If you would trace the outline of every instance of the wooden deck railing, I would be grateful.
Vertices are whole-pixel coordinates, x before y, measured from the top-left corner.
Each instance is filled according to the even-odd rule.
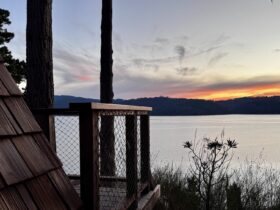
[[[148,193],[151,189],[150,152],[150,135],[149,112],[153,110],[149,107],[93,103],[76,103],[70,105],[70,109],[55,109],[47,112],[51,115],[79,115],[79,125],[80,135],[79,139],[80,145],[80,176],[72,177],[80,181],[80,194],[85,209],[92,209],[97,210],[102,209],[111,202],[112,205],[118,206],[118,209],[137,209],[138,199],[144,194]],[[100,154],[103,146],[102,142],[107,141],[106,136],[106,131],[102,126],[102,121],[106,121],[113,124],[114,146],[113,157],[110,161],[117,161],[113,165],[117,167],[124,167],[118,172],[111,171],[109,175],[101,171],[101,165],[105,163]],[[125,192],[124,197],[120,196],[120,191]],[[114,201],[108,200],[110,196],[114,196]],[[110,147],[107,154],[110,155]],[[125,142],[121,145],[120,141]],[[108,121],[108,115],[111,120]],[[124,186],[121,190],[120,186]],[[125,153],[122,157],[122,153]]]

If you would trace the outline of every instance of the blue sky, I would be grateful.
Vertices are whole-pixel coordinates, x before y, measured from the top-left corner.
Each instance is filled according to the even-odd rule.
[[[137,1],[125,0],[114,1],[113,16],[114,74],[114,86],[115,98],[128,98],[162,96],[194,98],[220,99],[247,96],[274,95],[280,95],[280,29],[279,25],[280,15],[280,1],[275,1],[272,5],[269,0],[145,0]],[[95,98],[99,97],[100,22],[101,10],[101,0],[86,0],[77,2],[73,0],[53,0],[54,73],[55,77],[55,93]],[[1,8],[10,10],[12,23],[8,29],[14,32],[16,37],[9,45],[15,56],[25,59],[26,1],[18,0],[1,0]]]

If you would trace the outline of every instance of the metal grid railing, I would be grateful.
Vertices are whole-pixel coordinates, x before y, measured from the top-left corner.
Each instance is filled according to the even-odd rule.
[[[124,209],[133,204],[135,200],[139,196],[138,192],[142,190],[141,168],[143,156],[141,157],[141,128],[141,116],[148,115],[148,112],[119,110],[110,110],[91,110],[88,115],[97,117],[97,129],[93,131],[98,133],[97,139],[92,141],[97,141],[98,145],[97,153],[98,157],[98,181],[96,182],[99,187],[99,209],[103,210]],[[57,154],[61,161],[66,174],[75,179],[75,183],[79,183],[80,171],[80,156],[83,152],[80,147],[81,141],[80,131],[81,127],[81,116],[77,112],[74,116],[67,114],[53,114],[55,117],[55,126],[56,148]],[[79,194],[82,183],[80,187],[75,186]],[[83,130],[83,133],[88,133]],[[91,154],[89,157],[93,157]],[[145,153],[146,155],[150,153]]]
[[[137,175],[140,180],[140,118],[136,116],[135,127],[135,131],[132,129],[127,130],[127,126],[134,126],[127,124],[131,121],[127,120],[127,116],[134,116],[134,112],[120,111],[100,111],[99,114],[99,138],[100,148],[100,171],[101,181],[100,192],[101,194],[100,207],[105,210],[120,209],[122,206],[127,194],[127,190],[131,186],[127,186],[127,179],[129,179],[130,174],[127,170],[132,167],[130,161],[127,161],[127,150],[131,145],[127,141],[127,135],[136,135],[137,157]]]
[[[80,162],[79,139],[79,117],[77,116],[55,116],[55,129],[56,147],[56,151],[58,156],[63,164],[63,168],[67,175],[80,175]]]

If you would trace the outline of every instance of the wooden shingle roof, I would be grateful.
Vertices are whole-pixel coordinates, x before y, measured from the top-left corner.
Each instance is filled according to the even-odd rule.
[[[66,175],[62,169],[62,164],[50,147],[40,127],[35,120],[26,104],[20,91],[5,67],[0,57],[0,210],[11,209],[50,209],[54,210],[57,209],[61,210],[66,209],[80,209],[82,205],[79,197],[75,191]]]

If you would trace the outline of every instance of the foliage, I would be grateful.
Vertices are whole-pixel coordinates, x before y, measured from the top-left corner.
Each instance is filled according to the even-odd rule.
[[[9,70],[13,77],[15,81],[19,84],[25,78],[26,64],[25,62],[18,59],[13,58],[11,51],[7,48],[6,44],[10,42],[14,37],[14,34],[8,31],[5,27],[5,25],[7,25],[11,24],[9,17],[10,14],[8,10],[0,9],[0,54],[3,59],[4,59],[6,67]]]
[[[280,171],[268,164],[261,158],[256,160],[250,161],[247,160],[235,170],[227,170],[233,172],[220,182],[212,188],[212,209],[217,210],[280,210]],[[160,168],[156,168],[153,173],[153,176],[156,183],[161,185],[161,197],[155,209],[158,210],[184,209],[203,210],[206,208],[204,202],[199,195],[197,182],[190,172],[185,173],[179,168],[167,165],[167,166]]]
[[[188,149],[192,162],[190,166],[190,171],[191,175],[194,179],[197,184],[197,191],[202,201],[204,202],[206,210],[209,210],[214,208],[217,209],[215,202],[217,198],[213,199],[215,188],[220,189],[223,187],[223,184],[227,183],[228,177],[228,169],[230,161],[232,157],[230,154],[231,150],[237,148],[237,143],[233,140],[230,139],[224,140],[224,134],[222,133],[220,140],[216,137],[213,141],[209,138],[205,138],[201,141],[194,140],[193,142],[188,141],[183,144],[184,148]],[[215,193],[215,197],[217,197],[217,193]],[[223,197],[222,193],[219,197]],[[219,208],[223,206],[217,207]]]
[[[155,169],[153,175],[154,180],[156,183],[160,183],[161,187],[161,197],[154,210],[181,210],[190,209],[195,210],[199,210],[201,205],[199,196],[196,191],[197,185],[194,178],[190,177],[183,173],[181,169],[179,168],[176,169],[172,166],[167,165],[166,167],[160,168]]]
[[[280,209],[280,179],[279,181],[280,174],[279,170],[266,163],[261,156],[260,158],[255,160],[251,161],[246,160],[245,164],[241,165],[238,170],[236,170],[233,177],[232,176],[233,181],[237,184],[241,191],[241,198],[243,209],[250,210],[275,209]]]

